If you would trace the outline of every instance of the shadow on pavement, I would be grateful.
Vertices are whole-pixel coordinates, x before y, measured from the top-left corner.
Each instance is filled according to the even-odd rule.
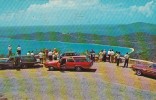
[[[137,76],[140,77],[149,78],[155,80],[156,80],[156,77],[147,75],[143,75],[141,76]]]
[[[96,72],[97,69],[84,69],[80,71],[72,70],[67,69],[69,70],[65,69],[58,70],[60,69],[56,69],[52,71],[59,71],[63,73],[65,73],[65,71],[76,72]],[[49,70],[48,69],[48,71],[49,71]]]

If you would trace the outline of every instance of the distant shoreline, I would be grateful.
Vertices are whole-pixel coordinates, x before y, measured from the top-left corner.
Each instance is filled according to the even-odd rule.
[[[65,34],[57,32],[49,32],[43,33],[44,32],[40,33],[24,34],[13,34],[9,36],[1,36],[1,37],[14,39],[29,40],[46,41],[55,41],[71,43],[86,43],[98,45],[105,45],[123,47],[129,48],[132,50],[131,55],[131,57],[135,59],[139,59],[151,61],[156,61],[156,53],[153,51],[156,51],[156,44],[155,46],[156,40],[156,35],[152,35],[147,33],[138,32],[138,33],[129,34],[118,36],[109,36],[94,34],[76,33],[69,33]]]
[[[7,45],[8,43],[8,45],[4,46],[6,47],[2,49],[1,52],[4,52],[4,49],[6,53],[1,53],[1,55],[6,55],[8,51],[7,50],[7,46],[10,45],[12,45],[13,49],[13,53],[17,52],[16,51],[16,47],[18,43],[19,44],[21,43],[22,45],[21,45],[23,53],[26,54],[27,51],[32,50],[35,52],[36,49],[39,51],[45,49],[45,48],[48,49],[50,48],[49,45],[49,44],[54,45],[54,46],[54,47],[51,48],[54,48],[55,47],[55,45],[62,45],[66,45],[65,47],[69,45],[69,49],[67,50],[74,49],[75,49],[75,46],[78,46],[79,49],[82,45],[82,49],[81,47],[82,50],[79,51],[79,53],[83,53],[87,51],[85,50],[89,50],[94,49],[95,50],[97,54],[101,51],[101,49],[112,49],[114,48],[114,50],[119,50],[119,51],[123,49],[124,49],[128,50],[128,52],[133,52],[131,51],[134,50],[130,48],[119,46],[103,45],[102,44],[88,43],[74,43],[70,42],[54,41],[44,41],[32,40],[16,39],[7,39],[6,37],[6,40],[2,40],[4,43],[4,41],[8,41]],[[59,48],[61,47],[61,46],[57,48],[62,52],[66,52],[62,49]],[[36,45],[39,45],[37,44],[41,44],[41,46],[37,46],[37,48]],[[124,54],[127,52],[125,52],[120,52]],[[31,44],[35,44],[35,47],[33,45]],[[29,47],[28,47],[25,45],[29,45]],[[131,50],[129,51],[128,48],[129,49]],[[33,46],[32,48],[30,47]],[[13,42],[13,46],[12,44]],[[22,43],[26,43],[24,44]],[[24,46],[22,46],[23,44]],[[100,49],[98,48],[102,48]],[[57,46],[56,47],[56,49],[57,47]],[[89,49],[88,48],[89,46]],[[23,51],[24,50],[26,51]]]

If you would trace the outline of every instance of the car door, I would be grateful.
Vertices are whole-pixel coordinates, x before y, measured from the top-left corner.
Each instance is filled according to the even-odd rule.
[[[15,59],[13,58],[9,58],[9,60],[7,62],[8,67],[13,68],[14,68],[15,64]]]
[[[68,58],[66,64],[66,68],[71,69],[73,69],[75,66],[75,62],[73,58]]]
[[[146,65],[139,65],[137,69],[140,69],[141,70],[143,74],[148,75],[152,74],[151,73],[151,67],[150,69],[151,64],[150,66]]]
[[[156,66],[154,66],[153,71],[154,74],[153,75],[156,79]]]
[[[62,68],[66,68],[66,58],[62,58],[64,59],[61,59],[60,64],[61,69]]]
[[[6,62],[7,60],[0,59],[0,69],[4,69],[6,66]]]
[[[90,62],[87,61],[87,59],[82,57],[82,58],[79,59],[80,64],[82,68],[86,68],[90,66]]]
[[[156,77],[156,64],[153,64],[151,67],[151,76],[152,76]]]

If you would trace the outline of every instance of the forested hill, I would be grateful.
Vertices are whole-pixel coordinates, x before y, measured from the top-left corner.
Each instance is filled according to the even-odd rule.
[[[135,49],[134,53],[132,53],[133,58],[143,59],[148,60],[156,60],[156,40],[156,35],[149,34],[145,33],[136,33],[124,35],[118,36],[110,36],[94,34],[78,33],[72,33],[64,34],[56,32],[50,32],[46,33],[42,33],[24,34],[18,34],[9,36],[9,38],[16,39],[34,40],[43,41],[60,41],[64,42],[81,43],[91,43],[107,45],[120,46],[133,48]]]
[[[137,22],[137,23],[128,24],[110,25],[69,25],[51,26],[16,26],[4,27],[0,27],[0,36],[7,36],[17,34],[25,34],[40,33],[38,32],[45,33],[51,32],[68,33],[78,33],[95,34],[101,35],[114,36],[118,36],[128,34],[138,33],[139,32],[152,34],[156,34],[156,25],[154,24],[145,23],[141,22]]]

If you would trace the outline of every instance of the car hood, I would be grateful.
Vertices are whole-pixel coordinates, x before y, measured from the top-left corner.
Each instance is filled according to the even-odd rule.
[[[137,64],[134,66],[144,68],[146,67],[147,69],[148,65],[141,64]]]
[[[51,61],[46,61],[46,63],[58,63],[60,61],[58,60],[55,60]]]

